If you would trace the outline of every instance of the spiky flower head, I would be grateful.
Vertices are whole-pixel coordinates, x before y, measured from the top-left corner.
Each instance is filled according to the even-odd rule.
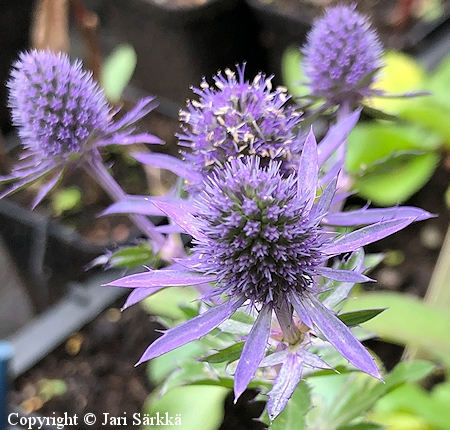
[[[80,61],[70,62],[68,55],[61,53],[55,54],[47,50],[21,54],[19,60],[15,62],[8,85],[10,89],[9,98],[9,105],[12,110],[13,124],[18,127],[19,134],[25,147],[41,153],[42,157],[57,156],[68,157],[74,154],[82,154],[95,137],[104,135],[109,124],[111,113],[111,109],[103,92],[93,80],[92,73],[84,70]]]
[[[11,175],[0,178],[0,182],[17,182],[0,195],[3,197],[47,175],[52,175],[52,179],[42,189],[34,203],[36,205],[57,182],[66,168],[77,163],[88,162],[97,148],[110,144],[161,143],[160,139],[146,133],[132,135],[134,131],[133,124],[144,116],[154,108],[153,97],[143,99],[117,122],[113,121],[114,112],[108,103],[102,90],[94,80],[91,72],[83,70],[81,62],[77,60],[72,63],[66,54],[48,51],[33,50],[21,54],[18,60],[14,63],[10,79],[7,84],[9,91],[9,105],[12,111],[13,124],[17,127],[25,149],[22,162],[17,165]]]
[[[180,119],[184,125],[183,129],[184,133],[179,135],[180,145],[191,149],[183,154],[189,164],[204,177],[217,167],[221,168],[229,160],[247,155],[261,156],[263,164],[271,160],[279,160],[283,162],[281,168],[283,172],[288,172],[297,164],[303,141],[299,136],[300,115],[292,106],[286,106],[289,97],[283,87],[272,91],[271,77],[267,78],[260,72],[251,83],[244,79],[245,65],[237,68],[237,74],[228,69],[224,73],[218,73],[214,78],[214,86],[210,86],[204,78],[199,88],[194,88],[194,92],[199,96],[199,101],[193,100],[188,103],[187,110],[181,112]],[[195,183],[190,190],[195,190]]]
[[[139,362],[151,359],[205,335],[229,318],[243,305],[257,313],[257,318],[247,337],[235,374],[235,394],[238,398],[246,388],[264,357],[274,314],[283,333],[283,340],[291,351],[301,348],[304,330],[299,329],[297,322],[307,329],[318,331],[353,365],[373,376],[380,377],[376,364],[368,352],[345,325],[317,298],[322,291],[320,279],[340,281],[351,284],[368,280],[362,273],[362,266],[342,269],[327,266],[327,261],[343,253],[352,253],[362,246],[380,239],[401,229],[416,219],[426,219],[431,215],[416,208],[367,209],[345,212],[328,212],[334,203],[337,177],[319,176],[319,167],[329,158],[330,141],[325,139],[318,150],[312,131],[306,138],[299,162],[298,170],[287,176],[281,171],[282,162],[272,161],[263,166],[260,157],[244,157],[232,160],[207,178],[202,189],[191,206],[153,199],[151,203],[165,213],[187,233],[193,237],[194,246],[190,257],[178,259],[173,267],[127,276],[108,285],[136,288],[129,296],[126,307],[165,287],[202,284],[214,282],[216,287],[203,294],[201,299],[215,303],[207,311],[178,326],[168,330],[147,349]],[[305,361],[305,355],[294,353],[285,356],[289,363],[282,371],[286,373],[296,370],[296,380],[283,390],[282,399],[278,398],[277,384],[285,384],[286,378],[277,379],[271,395],[277,401],[268,403],[274,407],[270,412],[272,418],[280,412],[295,389],[299,369]],[[332,225],[360,227],[339,237],[329,230]],[[333,131],[342,140],[343,130],[338,124]],[[348,294],[347,290],[338,292],[341,298]]]
[[[217,274],[218,286],[226,286],[229,296],[242,295],[255,304],[267,304],[272,302],[280,306],[291,291],[300,294],[311,286],[311,278],[317,275],[316,268],[328,257],[321,251],[329,240],[322,230],[316,226],[305,215],[306,200],[297,196],[297,181],[294,174],[284,179],[280,173],[280,163],[269,163],[266,169],[261,169],[259,157],[250,158],[233,160],[215,175],[207,180],[204,189],[194,204],[197,214],[194,226],[203,233],[202,239],[198,240],[196,249],[202,256],[203,261],[202,265],[206,272]]]
[[[383,64],[381,57],[383,49],[376,32],[372,29],[368,18],[355,10],[356,5],[340,5],[327,8],[323,17],[316,19],[307,37],[307,42],[303,49],[304,57],[304,71],[309,83],[311,94],[324,99],[330,104],[334,105],[346,102],[352,105],[358,103],[365,97],[371,94],[371,86],[375,79],[376,72]]]

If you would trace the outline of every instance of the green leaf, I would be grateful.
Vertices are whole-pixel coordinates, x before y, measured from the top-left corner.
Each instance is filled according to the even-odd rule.
[[[186,312],[180,309],[180,305],[186,306],[187,305],[192,305],[192,302],[198,297],[198,293],[196,289],[192,287],[174,287],[161,290],[142,301],[141,303],[143,307],[149,314],[168,317],[174,320],[184,320],[186,316]]]
[[[154,255],[149,242],[144,242],[136,246],[131,247],[123,248],[118,251],[114,252],[111,256],[108,261],[113,267],[120,268],[129,269],[147,264],[153,259]]]
[[[238,342],[226,348],[225,348],[214,354],[205,357],[200,360],[210,363],[224,363],[222,362],[230,363],[240,358],[241,353],[245,342]]]
[[[437,146],[436,136],[414,127],[396,124],[371,123],[357,125],[349,135],[346,162],[347,171],[354,176],[353,188],[363,197],[381,206],[387,206],[394,205],[405,200],[424,185],[432,174],[439,160],[437,153],[432,152]]]
[[[163,418],[166,414],[170,417],[179,417],[182,425],[176,425],[176,428],[187,430],[215,430],[219,428],[223,419],[224,403],[225,398],[229,391],[228,389],[222,387],[212,386],[186,386],[176,388],[172,390],[159,399],[155,400],[154,396],[150,396],[144,407],[144,414],[149,414],[149,417],[154,417],[158,412]],[[146,425],[142,421],[143,426],[139,428],[150,430],[154,428],[155,423]],[[164,425],[156,427],[160,428],[173,429],[175,425]]]
[[[52,196],[52,205],[53,211],[57,217],[58,216],[65,212],[70,211],[81,208],[82,204],[82,197],[80,189],[74,186],[70,187],[64,188],[55,192]]]
[[[450,315],[445,312],[431,306],[414,296],[392,292],[366,292],[358,295],[357,299],[346,301],[344,307],[345,311],[357,310],[363,308],[370,308],[387,307],[388,309],[376,318],[366,322],[364,326],[378,335],[385,340],[400,344],[406,344],[426,350],[448,366],[450,365]]]
[[[435,364],[429,362],[424,360],[416,360],[412,361],[407,361],[401,362],[394,368],[390,374],[385,377],[385,380],[387,391],[389,391],[406,382],[415,382],[420,380],[424,378],[434,371],[436,367]]]
[[[305,416],[311,405],[310,400],[309,388],[305,381],[301,381],[298,385],[294,393],[283,412],[277,417],[269,427],[270,430],[300,430],[304,429],[305,423]],[[264,421],[268,423],[267,411],[264,417]]]
[[[191,359],[192,360],[200,356],[204,353],[204,349],[201,343],[197,341],[194,341],[180,347],[152,360],[148,363],[147,372],[150,381],[155,384],[159,384],[171,373],[178,368],[183,361]]]
[[[414,58],[403,53],[392,51],[387,51],[384,56],[385,65],[380,72],[379,77],[372,88],[383,90],[388,94],[400,94],[413,91],[421,90],[425,84],[426,74],[424,70]],[[379,97],[370,99],[367,103],[369,106],[382,111],[388,114],[395,115],[407,105],[413,101],[412,99],[399,98],[395,99]]]
[[[450,125],[448,119],[450,115],[450,107],[443,106],[434,99],[435,98],[427,97],[420,100],[417,100],[402,109],[399,114],[401,118],[418,125],[431,132],[436,134],[441,139],[450,147]],[[447,90],[447,97],[450,97],[450,91]],[[436,140],[437,144],[441,143],[439,139]]]
[[[450,89],[450,55],[447,55],[431,75],[427,82],[426,89],[432,93],[432,97],[435,101],[450,110],[450,99],[449,95]]]
[[[400,429],[401,422],[410,426],[402,428],[409,429],[414,428],[427,428],[423,426],[428,425],[428,427],[438,428],[443,430],[447,429],[450,422],[450,412],[447,402],[443,402],[433,397],[433,393],[430,394],[415,384],[406,384],[394,390],[379,400],[375,406],[371,418],[383,423],[393,425],[397,422]],[[413,423],[421,423],[422,427],[418,427],[413,427]]]
[[[132,46],[127,44],[119,45],[105,61],[101,71],[100,81],[103,88],[108,99],[114,103],[119,101],[134,72],[137,61],[137,56]]]
[[[305,84],[306,78],[303,72],[302,61],[302,55],[299,48],[296,46],[289,46],[283,53],[281,66],[282,72],[282,79],[290,94],[295,97],[301,97],[306,95],[310,92],[308,86]]]
[[[379,424],[367,422],[361,422],[361,423],[350,425],[345,425],[338,428],[337,430],[382,430],[386,427],[380,424]]]
[[[308,417],[308,424],[312,420],[311,428],[337,428],[341,426],[348,425],[355,419],[366,413],[384,395],[406,382],[416,381],[427,375],[434,369],[434,365],[423,361],[401,363],[395,367],[393,371],[385,377],[385,384],[361,372],[342,375],[327,376],[308,379],[313,394],[312,403],[318,405],[318,410],[310,413]]]
[[[378,315],[387,308],[383,308],[381,309],[369,309],[351,312],[345,313],[338,315],[338,318],[345,324],[350,327],[358,325],[370,320]]]
[[[422,131],[416,127],[397,124],[389,124],[377,122],[370,122],[356,125],[348,137],[348,148],[346,158],[346,168],[349,173],[356,174],[360,174],[369,167],[387,159],[394,154],[398,153],[415,151],[419,150],[424,151],[436,149],[439,144],[435,137],[430,137],[429,133]]]

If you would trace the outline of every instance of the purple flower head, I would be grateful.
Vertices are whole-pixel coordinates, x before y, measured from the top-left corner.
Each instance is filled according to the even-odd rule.
[[[131,135],[134,130],[133,124],[153,109],[152,98],[143,99],[137,106],[117,122],[113,122],[114,111],[108,103],[102,90],[94,80],[91,73],[83,70],[80,61],[71,62],[66,54],[56,54],[48,50],[23,52],[13,66],[10,79],[7,84],[9,91],[9,105],[12,111],[13,124],[17,127],[25,149],[22,161],[8,177],[0,178],[3,182],[18,181],[0,196],[1,198],[47,175],[53,177],[39,195],[35,206],[58,181],[64,170],[71,164],[86,161],[95,149],[108,144],[129,144],[137,142],[161,143],[160,139],[147,134]]]
[[[326,150],[331,143],[327,140],[318,148],[312,131],[306,139],[299,161],[298,169],[286,177],[281,170],[282,161],[271,161],[263,166],[260,157],[245,157],[233,159],[206,179],[202,190],[192,205],[176,205],[160,200],[152,200],[152,204],[162,211],[194,238],[193,255],[187,258],[177,259],[174,267],[125,277],[108,285],[135,288],[127,300],[129,305],[167,286],[198,285],[214,282],[216,286],[202,295],[202,300],[214,303],[208,310],[196,317],[167,331],[145,351],[140,362],[151,359],[205,335],[229,318],[243,305],[257,312],[257,318],[247,337],[235,374],[235,394],[238,398],[250,382],[264,357],[271,330],[273,315],[277,318],[284,340],[291,350],[297,349],[304,339],[303,330],[298,329],[298,324],[321,333],[347,360],[362,371],[380,379],[380,374],[372,357],[352,333],[318,297],[322,290],[320,279],[352,283],[368,281],[360,266],[350,270],[328,267],[327,261],[343,253],[349,253],[398,231],[417,219],[427,219],[431,214],[416,208],[367,209],[339,213],[329,212],[329,208],[333,205],[338,173],[326,180],[319,178],[319,167],[327,159]],[[283,402],[271,402],[274,406],[271,417],[279,413],[292,393],[290,384],[283,392]],[[339,236],[326,227],[334,225],[360,227]],[[285,369],[301,367],[302,356],[289,354],[290,363]],[[338,126],[333,132],[338,136],[341,130]]]
[[[303,142],[299,137],[300,114],[292,107],[285,105],[289,98],[285,89],[279,88],[272,92],[271,78],[266,78],[260,72],[251,83],[244,80],[245,65],[237,68],[237,74],[227,69],[224,76],[220,73],[214,77],[215,86],[211,87],[204,79],[199,89],[193,89],[199,97],[199,101],[189,101],[186,111],[181,112],[180,119],[184,124],[184,133],[179,136],[180,145],[192,149],[184,153],[186,160],[194,170],[204,177],[217,167],[221,168],[229,160],[247,155],[256,155],[262,158],[263,165],[269,160],[279,160],[283,162],[281,168],[282,172],[288,172],[297,165]],[[198,191],[199,184],[192,184],[190,191]]]
[[[205,183],[204,190],[194,203],[197,215],[193,225],[204,234],[196,242],[196,250],[202,257],[202,268],[207,273],[214,273],[217,277],[217,285],[224,288],[230,297],[241,295],[255,305],[268,305],[281,306],[288,294],[301,294],[310,288],[312,278],[317,275],[317,269],[327,257],[323,250],[331,240],[325,232],[307,217],[303,216],[307,203],[306,196],[298,196],[297,178],[294,174],[284,179],[280,173],[280,163],[270,162],[267,168],[261,168],[259,157],[232,160]]]
[[[307,42],[303,49],[304,57],[303,61],[305,74],[309,81],[310,90],[313,95],[325,99],[331,105],[340,104],[346,102],[352,105],[358,103],[364,98],[372,93],[371,86],[374,81],[376,72],[383,64],[381,57],[383,49],[376,32],[371,28],[368,18],[355,10],[356,6],[339,5],[327,8],[323,17],[318,18],[314,23],[310,32],[307,37]]]
[[[81,155],[96,136],[105,135],[111,116],[111,109],[102,90],[93,80],[92,73],[83,70],[80,61],[71,62],[66,54],[54,54],[50,51],[33,51],[29,53],[22,53],[19,59],[14,65],[8,85],[10,89],[9,100],[14,125],[18,127],[19,134],[25,147],[41,154],[42,158],[57,156],[68,157],[74,154]]]

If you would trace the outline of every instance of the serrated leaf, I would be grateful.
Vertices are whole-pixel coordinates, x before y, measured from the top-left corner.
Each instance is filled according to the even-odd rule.
[[[128,84],[134,72],[137,61],[137,56],[132,46],[127,44],[122,44],[115,48],[105,61],[101,70],[100,81],[107,97],[110,101],[115,102],[119,101],[125,88]]]
[[[350,327],[358,325],[370,320],[378,315],[382,312],[386,310],[386,308],[380,309],[369,309],[351,312],[341,314],[336,316],[345,324]]]
[[[404,383],[416,381],[426,376],[434,369],[434,365],[430,363],[422,361],[415,361],[413,362],[404,362],[397,365],[391,373],[385,376],[385,383],[376,380],[365,374],[357,373],[324,377],[329,379],[314,378],[308,379],[313,386],[321,382],[321,386],[316,387],[322,390],[322,396],[325,396],[327,406],[316,419],[320,422],[319,428],[328,428],[328,424],[333,428],[348,425],[355,419],[366,413],[380,398],[399,386]],[[335,382],[331,396],[328,388],[333,381]]]
[[[204,361],[210,363],[230,363],[240,358],[241,353],[245,342],[238,342],[228,347],[223,349],[216,353],[202,358],[200,361]]]

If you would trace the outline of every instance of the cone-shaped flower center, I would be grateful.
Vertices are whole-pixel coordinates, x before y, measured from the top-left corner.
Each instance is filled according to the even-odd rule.
[[[206,268],[206,273],[217,274],[219,285],[226,285],[228,294],[242,294],[254,303],[281,303],[287,291],[301,292],[311,286],[316,266],[322,262],[321,247],[325,241],[321,229],[310,224],[308,217],[304,209],[304,201],[298,196],[296,174],[283,179],[279,170],[280,164],[271,162],[267,167],[261,169],[259,159],[247,157],[242,160],[234,160],[225,166],[224,170],[215,174],[212,179],[207,181],[203,192],[199,195],[197,203],[197,227],[204,235],[204,239],[199,239],[196,250],[205,258],[202,267]]]
[[[92,74],[82,70],[80,62],[71,63],[66,54],[55,55],[49,51],[32,51],[21,55],[19,60],[15,63],[8,86],[10,90],[9,104],[12,109],[14,125],[19,126],[19,133],[25,146],[40,154],[44,157],[51,156],[59,156],[67,157],[73,154],[81,154],[86,147],[88,141],[94,133],[101,135],[108,126],[110,118],[110,108],[102,91],[92,79]]]

